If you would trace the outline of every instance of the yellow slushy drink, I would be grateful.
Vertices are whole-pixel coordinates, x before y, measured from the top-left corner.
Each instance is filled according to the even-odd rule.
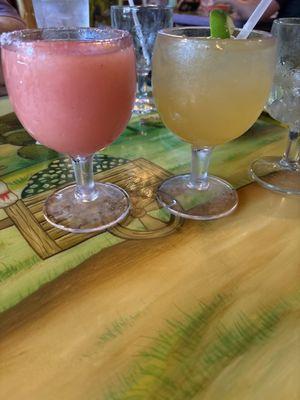
[[[264,107],[272,84],[275,62],[275,39],[267,32],[252,32],[249,38],[241,40],[230,36],[231,31],[227,22],[227,16],[215,10],[211,17],[216,23],[211,24],[211,28],[187,27],[170,29],[159,32],[155,47],[153,59],[153,87],[154,97],[158,111],[165,125],[180,138],[192,145],[191,173],[172,177],[165,181],[158,187],[157,196],[159,202],[173,214],[186,218],[202,220],[216,219],[228,215],[237,207],[238,197],[234,188],[225,180],[208,174],[209,159],[213,147],[239,137],[254,124]]]
[[[246,40],[225,39],[221,40],[204,37],[185,37],[179,28],[178,35],[165,33],[160,35],[156,45],[153,60],[153,86],[156,105],[164,122],[169,129],[184,140],[200,147],[205,146],[213,146],[226,142],[243,134],[255,122],[262,110],[269,94],[273,76],[275,47],[273,40],[262,40],[254,34]]]

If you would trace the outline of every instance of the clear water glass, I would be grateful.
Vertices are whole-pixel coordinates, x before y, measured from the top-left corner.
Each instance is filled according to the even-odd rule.
[[[111,6],[111,23],[113,28],[115,28],[129,31],[133,38],[136,55],[137,81],[137,91],[133,113],[142,115],[156,111],[151,90],[147,82],[149,78],[149,74],[151,70],[152,56],[154,44],[157,36],[158,31],[164,28],[169,28],[173,26],[173,11],[172,7],[166,6],[138,6],[134,7],[126,6]]]
[[[282,18],[274,21],[272,28],[272,33],[277,39],[277,61],[274,82],[266,108],[270,115],[275,119],[289,126],[289,131],[288,142],[284,154],[276,157],[264,157],[253,162],[250,169],[250,173],[253,179],[267,189],[285,194],[296,195],[300,195],[300,18]]]
[[[67,28],[84,27],[89,27],[89,0],[33,0],[33,4],[36,21],[39,28],[63,27]]]

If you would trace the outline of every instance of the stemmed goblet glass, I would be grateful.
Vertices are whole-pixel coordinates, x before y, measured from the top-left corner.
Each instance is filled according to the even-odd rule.
[[[77,29],[46,29],[28,30],[6,33],[1,36],[2,58],[5,79],[13,109],[26,130],[40,143],[59,152],[67,153],[71,157],[76,180],[76,184],[61,189],[51,195],[46,201],[44,212],[46,220],[56,227],[75,233],[80,233],[104,230],[116,224],[126,217],[130,206],[127,193],[116,185],[108,183],[95,183],[93,177],[93,154],[113,142],[121,133],[129,120],[134,100],[136,80],[135,71],[135,58],[132,40],[128,32],[109,29],[79,28]]]
[[[153,63],[153,88],[155,101],[163,122],[175,134],[192,145],[192,158],[191,173],[172,177],[161,183],[158,189],[157,195],[159,202],[173,214],[192,219],[205,220],[215,219],[229,214],[236,208],[238,201],[237,193],[231,185],[223,179],[208,174],[209,160],[213,147],[236,138],[245,132],[256,120],[262,111],[271,87],[275,63],[275,40],[269,33],[253,32],[247,40],[210,38],[210,30],[206,28],[186,27],[163,30],[159,32],[154,50]]]
[[[300,195],[300,18],[284,18],[273,21],[272,32],[277,39],[277,61],[274,82],[266,108],[270,115],[275,119],[288,125],[289,127],[289,134],[287,146],[283,156],[271,157],[264,157],[253,162],[250,169],[250,173],[253,179],[267,189],[285,194],[296,195]]]

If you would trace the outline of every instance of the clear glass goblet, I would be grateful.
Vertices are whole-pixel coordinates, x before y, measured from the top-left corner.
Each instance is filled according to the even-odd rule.
[[[154,45],[158,31],[164,28],[169,28],[173,26],[173,9],[168,6],[156,6],[151,5],[147,6],[138,6],[134,7],[128,6],[111,6],[111,23],[113,28],[121,29],[129,31],[132,35],[136,54],[137,82],[137,91],[135,103],[133,111],[136,115],[141,115],[154,112],[156,110],[152,95],[147,82],[151,67],[152,54]]]
[[[37,24],[39,28],[46,28],[63,27],[68,28],[85,27],[89,27],[89,0],[63,0],[32,0],[32,4],[34,9],[34,13]]]
[[[250,168],[250,176],[257,182],[264,187],[273,191],[293,195],[300,195],[300,18],[284,18],[273,21],[272,32],[277,39],[277,60],[275,76],[270,96],[266,108],[270,115],[275,119],[288,125],[289,127],[289,134],[287,146],[283,156],[273,157],[264,157],[254,161]]]
[[[275,62],[275,40],[269,33],[253,32],[248,40],[228,39],[210,39],[210,30],[206,28],[191,27],[161,30],[158,34],[153,57],[153,92],[158,111],[165,125],[174,133],[192,145],[192,156],[191,173],[172,177],[161,183],[158,189],[157,195],[159,202],[173,214],[192,219],[203,220],[210,220],[228,215],[236,208],[238,201],[237,193],[231,185],[223,179],[208,174],[209,162],[213,147],[238,137],[251,127],[262,111],[271,87]]]
[[[130,204],[127,193],[116,185],[108,183],[95,183],[93,177],[93,154],[113,142],[123,131],[130,117],[134,100],[136,83],[134,47],[129,33],[111,29],[80,28],[76,29],[42,29],[18,31],[1,35],[3,69],[10,100],[14,110],[26,130],[40,143],[59,152],[67,153],[72,159],[76,181],[76,185],[65,187],[52,194],[47,200],[44,209],[44,214],[47,221],[56,227],[74,233],[80,233],[104,230],[116,224],[127,216]]]

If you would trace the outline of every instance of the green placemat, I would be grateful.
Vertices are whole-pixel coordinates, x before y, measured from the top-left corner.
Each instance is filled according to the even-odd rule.
[[[35,143],[22,127],[13,113],[0,117],[0,311],[6,310],[35,291],[42,285],[54,279],[66,271],[75,267],[92,255],[127,238],[142,238],[163,236],[175,230],[182,222],[157,207],[155,200],[155,184],[169,173],[174,174],[188,171],[190,162],[190,146],[177,138],[162,124],[157,115],[153,115],[142,120],[133,117],[124,133],[110,146],[95,157],[94,173],[107,174],[111,171],[121,171],[112,179],[121,179],[124,173],[127,177],[128,189],[132,191],[134,208],[131,216],[121,229],[112,233],[106,232],[91,237],[84,234],[73,239],[69,235],[65,238],[60,238],[60,234],[50,230],[45,233],[53,236],[62,250],[52,256],[39,252],[13,218],[15,205],[20,204],[23,208],[32,203],[31,208],[38,208],[32,199],[57,186],[65,184],[72,180],[72,171],[66,157]],[[283,154],[286,137],[286,129],[264,114],[250,130],[238,139],[218,147],[214,150],[211,162],[210,172],[228,180],[237,188],[249,183],[248,166],[252,160],[262,155]],[[39,208],[33,216],[37,219],[38,228],[46,229]],[[49,179],[49,169],[52,175]]]

